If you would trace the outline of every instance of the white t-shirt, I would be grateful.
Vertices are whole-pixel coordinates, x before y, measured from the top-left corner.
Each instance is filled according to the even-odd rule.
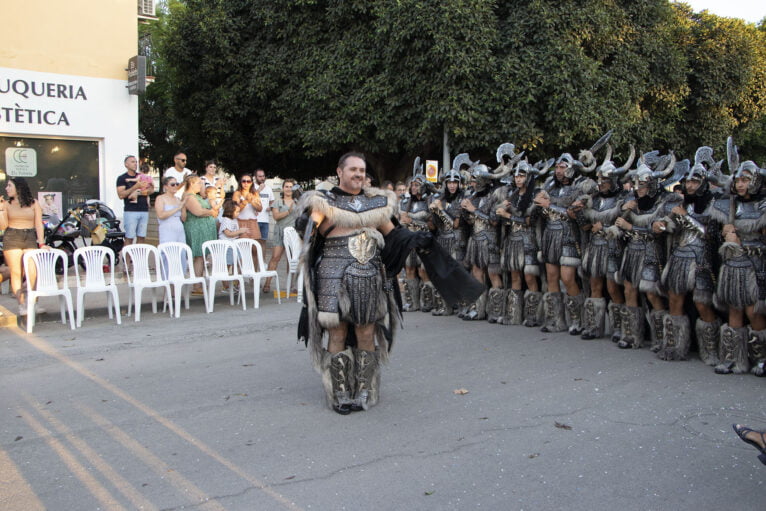
[[[240,228],[236,219],[232,219],[227,217],[220,217],[219,240],[232,240],[238,237],[229,237],[225,234],[224,230],[235,231]]]
[[[274,195],[272,190],[270,186],[266,184],[263,190],[259,193],[261,200],[262,205],[262,209],[257,215],[257,221],[263,223],[270,223],[270,205],[274,200]]]

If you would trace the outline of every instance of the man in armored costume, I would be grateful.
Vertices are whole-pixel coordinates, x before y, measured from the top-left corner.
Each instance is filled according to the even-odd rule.
[[[428,221],[430,214],[428,208],[428,199],[426,190],[429,185],[422,170],[419,156],[414,163],[413,175],[409,184],[409,196],[400,202],[400,223],[413,232],[423,232],[429,229]],[[434,286],[429,282],[426,274],[420,267],[420,262],[417,255],[413,249],[410,254],[405,264],[406,279],[405,284],[405,297],[403,309],[408,312],[421,310],[429,313],[434,307]]]
[[[654,233],[666,232],[670,237],[670,254],[662,275],[662,282],[668,296],[669,313],[664,319],[663,337],[656,356],[663,360],[687,360],[691,337],[689,317],[684,313],[684,303],[687,296],[691,294],[699,315],[695,327],[700,357],[705,364],[713,366],[718,365],[718,337],[721,324],[713,308],[714,276],[714,266],[716,250],[721,244],[719,227],[710,217],[708,209],[714,197],[709,187],[708,176],[718,171],[711,147],[703,146],[696,151],[694,164],[682,178],[682,195],[671,194],[661,208],[662,217],[653,224]]]
[[[626,303],[621,320],[622,337],[618,342],[618,347],[639,349],[644,343],[644,322],[639,293],[644,294],[652,310],[649,315],[653,352],[657,349],[663,336],[662,332],[664,317],[667,313],[661,294],[660,283],[661,272],[666,258],[662,232],[653,232],[652,223],[659,216],[663,202],[670,194],[664,191],[660,181],[673,173],[676,161],[673,153],[666,157],[656,158],[657,152],[642,155],[637,169],[631,172],[634,181],[635,195],[622,205],[623,215],[616,219],[615,226],[623,231],[623,235],[627,240],[620,269],[620,277],[624,284]],[[650,164],[654,164],[657,170],[653,170]]]
[[[555,160],[551,159],[531,166],[525,159],[518,162],[513,174],[513,185],[503,186],[494,192],[496,207],[494,214],[502,227],[501,256],[501,268],[504,274],[511,274],[511,289],[506,291],[505,310],[503,314],[503,324],[510,325],[540,326],[542,322],[541,314],[542,296],[539,283],[540,269],[538,254],[537,230],[539,226],[539,209],[533,200],[539,190],[535,186],[535,179],[540,172],[546,172]],[[504,147],[498,149],[499,154]]]
[[[715,297],[717,304],[728,309],[728,323],[721,326],[719,352],[720,363],[714,368],[718,374],[745,373],[752,367],[752,373],[758,376],[766,375],[766,299],[766,207],[766,201],[759,198],[764,177],[764,169],[759,168],[751,161],[740,162],[737,148],[730,136],[727,143],[728,163],[732,179],[729,189],[730,194],[714,201],[710,214],[713,219],[723,225],[722,234],[724,241],[719,250],[722,260]],[[750,322],[749,331],[745,324],[745,315]]]
[[[442,191],[431,200],[429,208],[432,213],[431,220],[436,230],[436,242],[457,261],[462,261],[464,256],[461,244],[461,232],[459,228],[460,210],[460,203],[464,195],[460,188],[463,178],[460,172],[460,167],[465,164],[470,165],[471,163],[466,152],[457,156],[453,161],[452,168],[442,176]],[[434,307],[431,315],[438,316],[452,315],[452,307],[448,307],[446,303],[439,293],[434,290]]]
[[[577,271],[581,264],[580,228],[585,222],[583,211],[585,198],[596,190],[596,186],[593,180],[579,173],[592,173],[596,167],[595,153],[609,141],[612,131],[602,137],[588,150],[581,151],[579,160],[575,160],[570,153],[564,153],[556,160],[554,175],[547,179],[540,192],[535,198],[535,204],[542,208],[545,227],[541,241],[541,250],[546,272],[547,291],[543,297],[544,323],[542,328],[543,332],[559,332],[567,330],[567,315],[569,319],[569,326],[568,330],[571,335],[580,335],[582,331],[582,311],[584,296],[577,281]],[[560,281],[565,286],[566,298],[562,292]]]
[[[471,232],[466,249],[465,263],[471,266],[471,272],[475,279],[483,283],[488,276],[491,285],[491,289],[471,304],[462,319],[467,320],[481,320],[486,318],[490,322],[497,322],[502,320],[505,298],[500,270],[500,257],[495,228],[491,218],[494,212],[494,202],[492,193],[495,182],[511,173],[516,162],[520,160],[523,154],[514,154],[512,144],[508,144],[511,153],[499,156],[500,165],[495,172],[490,172],[486,165],[477,162],[469,169],[475,181],[473,193],[465,197],[461,202],[463,218],[471,227]]]
[[[428,232],[411,232],[393,223],[396,199],[393,192],[372,188],[364,189],[366,162],[362,154],[352,152],[341,156],[337,169],[340,184],[330,190],[317,190],[303,194],[300,205],[302,213],[296,224],[301,230],[305,227],[302,261],[306,277],[305,300],[298,327],[298,338],[305,341],[310,350],[314,364],[322,376],[328,403],[337,413],[345,415],[354,411],[365,410],[378,402],[380,379],[379,363],[386,361],[400,317],[398,290],[394,280],[410,251],[416,249],[426,265],[426,269],[450,305],[462,297],[471,300],[483,292],[483,287],[473,280],[460,265],[445,253]]]
[[[587,223],[583,228],[585,232],[582,269],[585,276],[589,278],[590,295],[585,301],[583,309],[583,330],[581,338],[586,340],[601,338],[605,333],[605,320],[607,305],[604,293],[604,280],[610,300],[608,311],[613,330],[612,337],[613,342],[619,342],[621,335],[620,323],[625,301],[621,282],[618,275],[623,252],[623,243],[619,231],[610,230],[622,212],[621,208],[626,195],[620,183],[621,178],[628,170],[634,161],[635,151],[631,145],[631,153],[624,165],[618,168],[611,159],[612,149],[608,146],[606,158],[596,171],[598,192],[592,199],[587,200],[584,212]]]

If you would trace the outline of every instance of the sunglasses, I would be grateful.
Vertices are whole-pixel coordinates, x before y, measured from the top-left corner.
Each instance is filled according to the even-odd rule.
[[[254,181],[247,179],[249,180],[244,180],[244,179],[240,181],[243,183],[251,183]]]
[[[165,186],[174,187],[180,186],[179,185],[179,183],[169,183]]]

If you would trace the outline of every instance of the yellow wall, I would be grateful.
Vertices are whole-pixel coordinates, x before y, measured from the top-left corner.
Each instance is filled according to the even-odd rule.
[[[127,79],[126,69],[129,58],[137,54],[137,0],[0,0],[4,28],[0,32],[0,67],[112,79]]]

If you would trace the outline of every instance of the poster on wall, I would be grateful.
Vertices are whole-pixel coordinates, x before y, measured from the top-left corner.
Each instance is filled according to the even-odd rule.
[[[27,147],[8,147],[5,151],[6,172],[8,176],[15,177],[33,177],[37,175],[37,154],[34,149]]]
[[[50,216],[49,223],[58,223],[63,216],[62,203],[62,192],[40,191],[38,194],[38,201],[41,206],[43,215]]]

